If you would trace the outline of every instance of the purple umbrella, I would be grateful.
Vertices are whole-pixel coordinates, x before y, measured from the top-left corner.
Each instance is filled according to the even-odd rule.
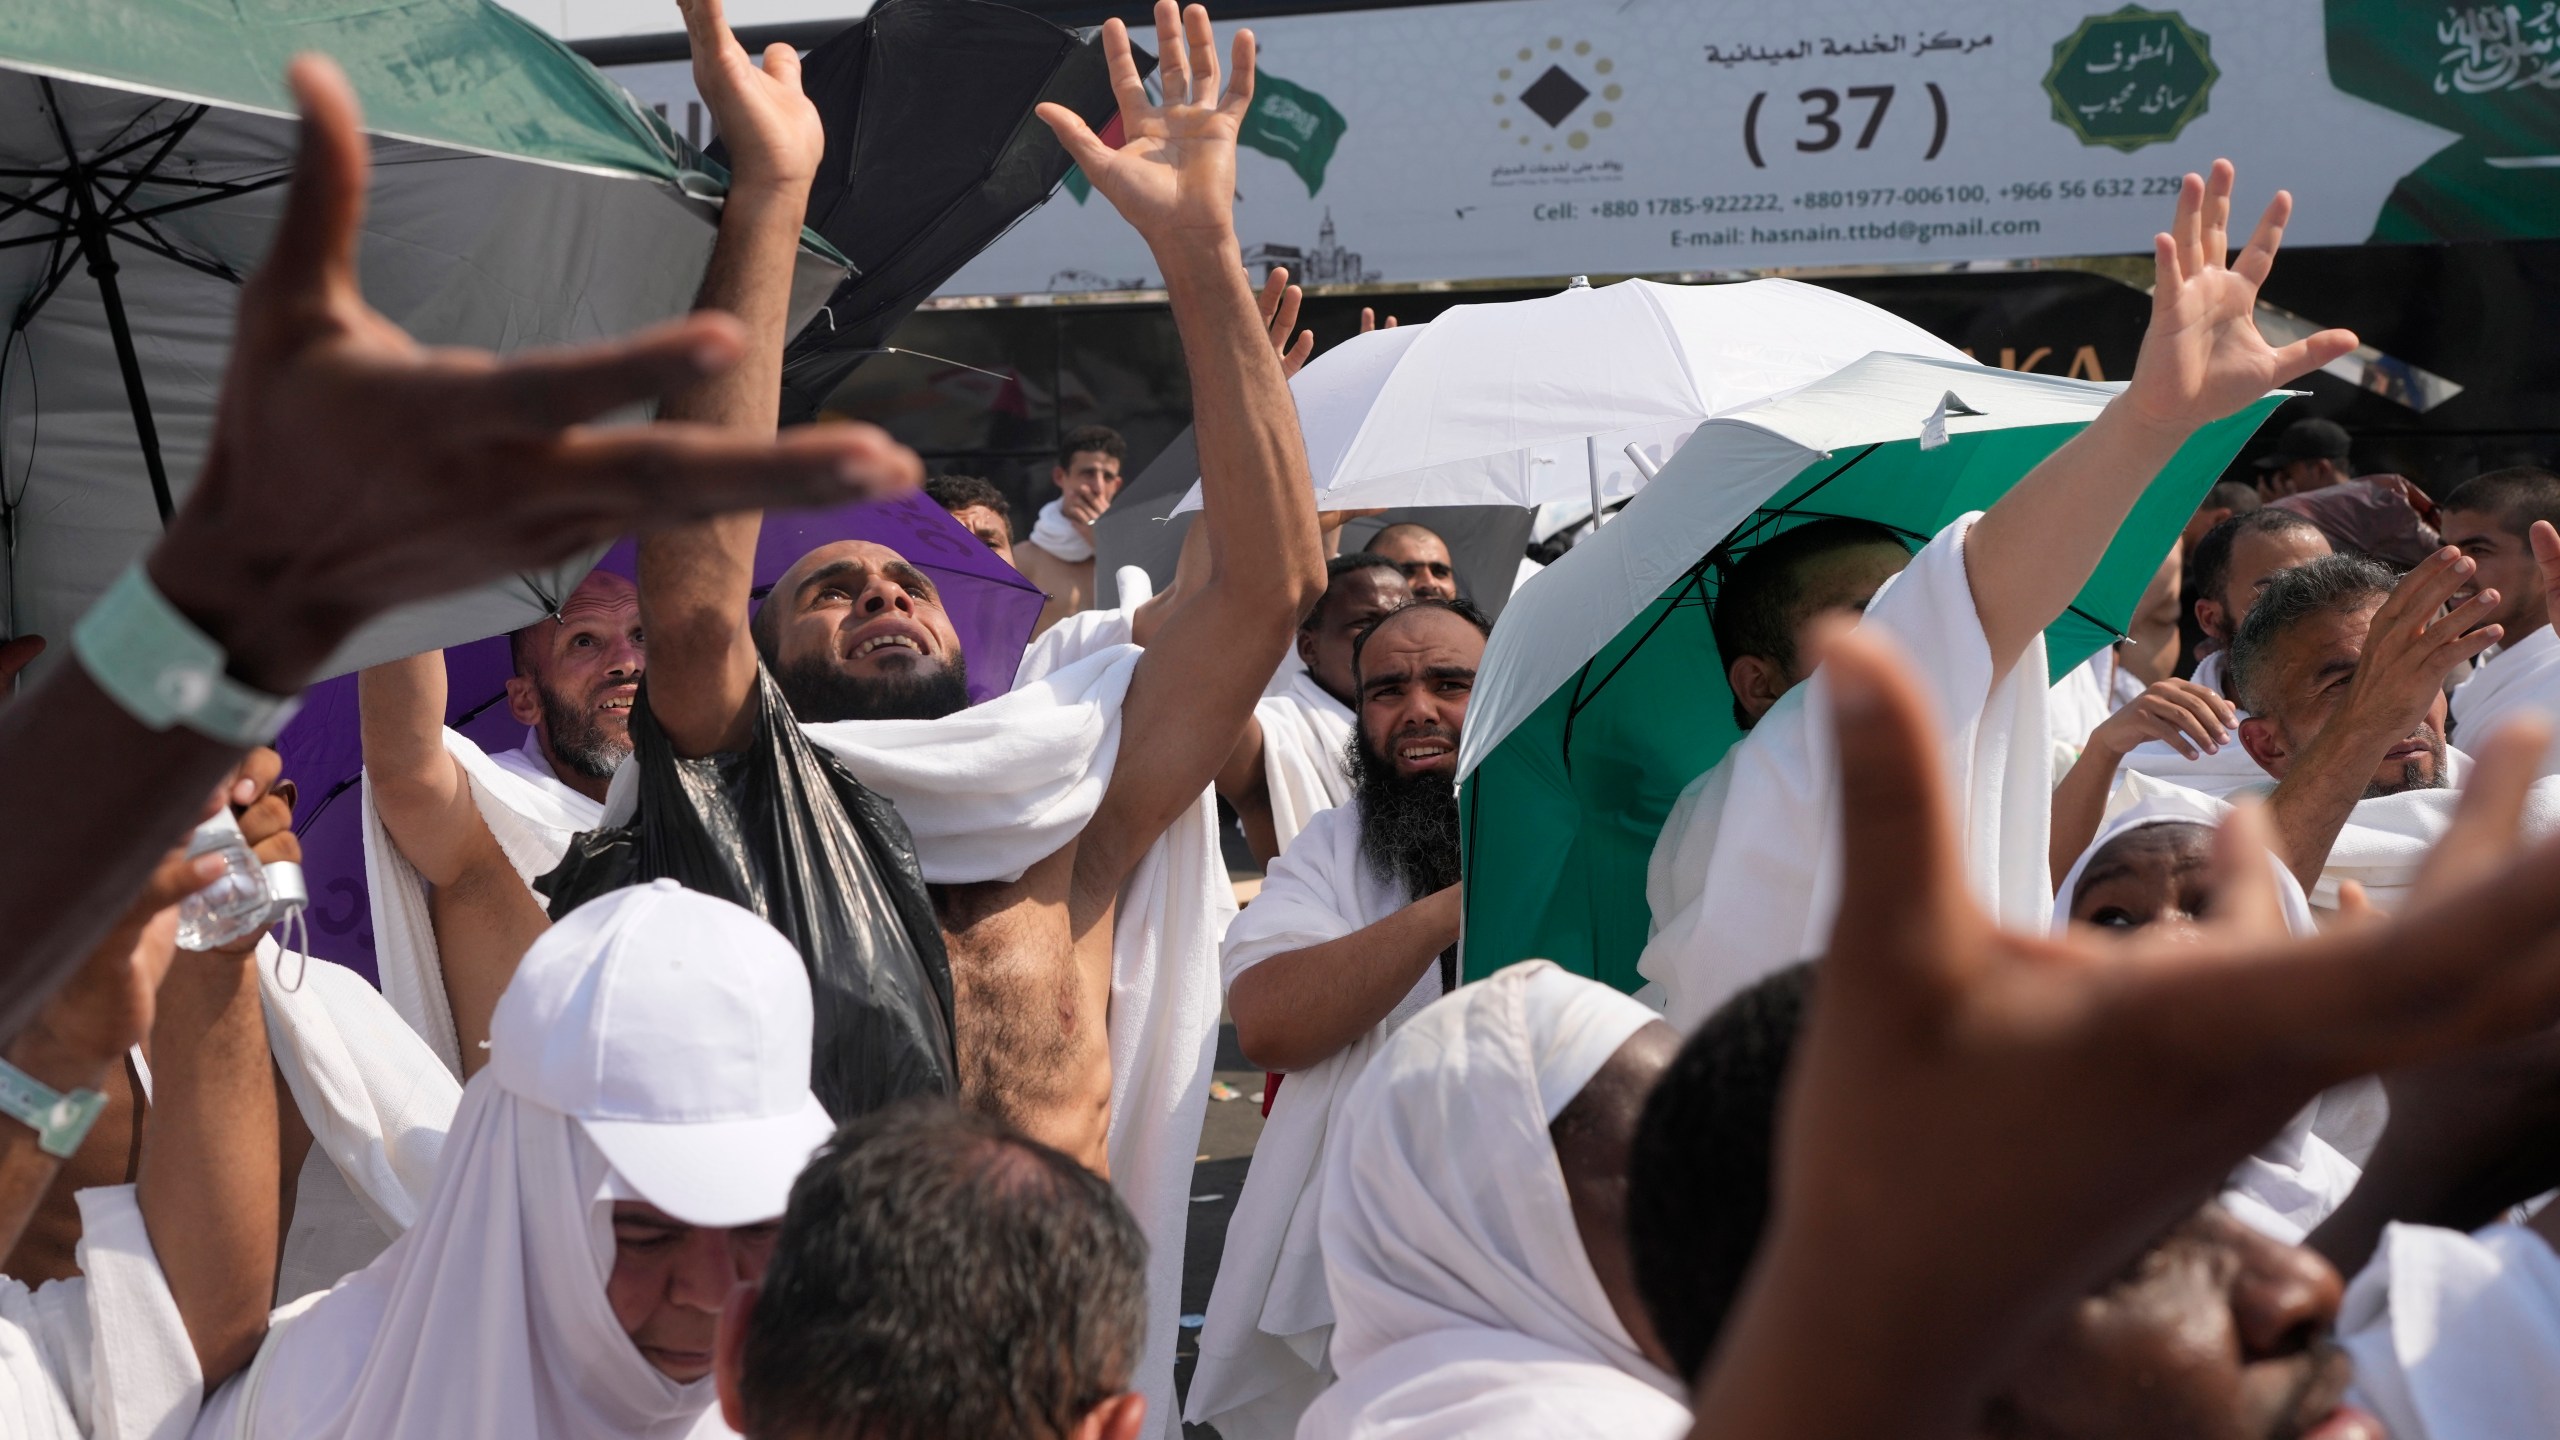
[[[752,571],[758,597],[808,551],[841,540],[867,540],[893,548],[935,581],[969,663],[969,691],[973,704],[1006,693],[1045,600],[1041,592],[920,492],[891,500],[813,511],[776,512],[766,515]],[[365,881],[358,785],[362,763],[355,675],[344,675],[312,688],[279,742],[285,771],[311,800],[296,822],[311,899],[308,920],[312,952],[376,978],[369,896]],[[500,635],[445,650],[448,678],[447,723],[491,753],[520,746],[528,734],[503,705],[505,682],[513,672],[507,636]],[[636,547],[627,539],[605,554],[598,568],[636,576]]]

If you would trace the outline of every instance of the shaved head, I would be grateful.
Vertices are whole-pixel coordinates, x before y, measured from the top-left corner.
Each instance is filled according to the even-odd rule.
[[[850,540],[819,547],[798,559],[775,583],[750,622],[756,648],[802,722],[824,722],[853,719],[936,718],[967,706],[966,658],[935,581],[898,552],[875,542]]]

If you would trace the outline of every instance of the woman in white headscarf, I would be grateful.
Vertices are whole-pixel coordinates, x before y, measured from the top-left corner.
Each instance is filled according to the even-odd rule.
[[[2128,930],[2193,924],[2205,914],[2211,901],[2214,835],[2230,806],[2202,793],[2164,785],[2104,824],[2062,881],[2055,900],[2055,934],[2076,924]],[[2388,1112],[2379,1081],[2369,1077],[2330,1090],[2233,1172],[2221,1201],[2235,1216],[2281,1241],[2297,1243],[2344,1200],[2360,1177],[2360,1164],[2379,1136]],[[2268,854],[2279,905],[2289,931],[2300,938],[2317,932],[2303,888],[2284,864]]]
[[[1538,960],[1511,967],[1438,1001],[1405,1025],[1374,1057],[1328,1139],[1321,1239],[1336,1321],[1330,1357],[1341,1378],[1303,1416],[1300,1440],[1432,1440],[1463,1436],[1663,1440],[1688,1434],[1690,1413],[1635,1291],[1623,1236],[1624,1156],[1646,1093],[1677,1048],[1677,1036],[1642,1004]]]

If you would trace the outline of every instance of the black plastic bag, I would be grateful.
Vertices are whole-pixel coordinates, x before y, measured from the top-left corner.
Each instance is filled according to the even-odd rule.
[[[630,722],[639,791],[637,811],[628,826],[578,835],[558,867],[535,883],[555,920],[597,895],[664,877],[755,911],[793,942],[808,967],[815,1005],[812,1089],[840,1122],[914,1094],[953,1095],[957,1090],[952,985],[946,952],[909,831],[891,803],[864,787],[837,759],[812,747],[795,722],[778,685],[759,667],[760,715],[747,750],[688,760],[677,757],[649,710],[644,680]]]

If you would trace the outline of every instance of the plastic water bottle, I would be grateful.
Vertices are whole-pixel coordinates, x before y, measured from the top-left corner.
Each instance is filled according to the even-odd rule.
[[[188,850],[191,858],[218,853],[226,864],[224,874],[180,903],[177,942],[181,948],[201,952],[237,941],[265,927],[273,900],[266,875],[229,810],[225,808],[196,828]]]

